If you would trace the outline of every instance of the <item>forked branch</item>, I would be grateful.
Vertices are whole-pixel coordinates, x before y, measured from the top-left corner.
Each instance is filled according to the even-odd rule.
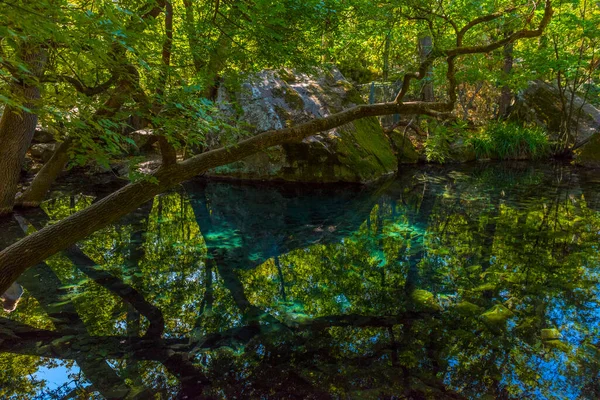
[[[448,70],[447,77],[449,85],[448,92],[449,96],[448,109],[453,109],[456,100],[456,96],[455,92],[456,84],[454,62],[456,57],[469,54],[479,54],[488,53],[520,39],[537,37],[541,35],[549,23],[553,15],[552,0],[545,0],[544,13],[536,29],[529,29],[525,26],[524,28],[513,33],[500,40],[494,41],[485,45],[463,46],[463,40],[466,33],[474,27],[481,24],[492,21],[500,17],[505,13],[514,11],[514,8],[480,17],[473,20],[468,23],[457,32],[456,39],[457,46],[453,48],[442,50],[438,49],[434,49],[425,60],[421,62],[417,72],[412,72],[405,74],[401,88],[394,101],[399,104],[409,91],[412,80],[421,80],[426,76],[428,68],[439,58],[445,57],[448,64]],[[528,18],[527,23],[528,24],[532,18]]]

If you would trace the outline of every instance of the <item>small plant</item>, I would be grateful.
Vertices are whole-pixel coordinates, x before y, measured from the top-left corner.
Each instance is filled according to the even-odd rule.
[[[466,127],[465,123],[461,121],[455,121],[448,125],[430,123],[430,133],[425,143],[425,153],[428,161],[442,164],[449,160],[453,160],[452,145],[463,138]]]
[[[496,122],[486,126],[481,132],[469,139],[475,151],[477,158],[490,158],[506,160],[509,159],[521,159],[525,158],[538,159],[549,155],[551,147],[548,137],[545,131],[540,128],[523,126],[515,123]]]

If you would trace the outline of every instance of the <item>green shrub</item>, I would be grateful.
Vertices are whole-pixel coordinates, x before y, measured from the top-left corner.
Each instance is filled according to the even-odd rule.
[[[437,125],[430,133],[425,143],[425,151],[426,157],[429,162],[436,162],[442,164],[446,162],[450,157],[450,144],[454,138],[453,132],[442,125]]]
[[[549,155],[551,150],[550,142],[545,131],[540,128],[522,126],[515,123],[496,122],[488,125],[480,132],[476,136],[472,136],[469,140],[473,147],[478,158],[511,159],[520,159],[525,158],[538,159]]]
[[[454,121],[449,124],[438,123],[433,121],[428,121],[429,129],[429,134],[425,144],[425,154],[428,161],[442,164],[453,159],[452,148],[452,144],[462,139],[465,135],[466,124],[461,121]]]

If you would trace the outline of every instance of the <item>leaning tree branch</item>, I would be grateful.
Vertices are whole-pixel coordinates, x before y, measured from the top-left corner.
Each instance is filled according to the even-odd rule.
[[[468,31],[478,25],[485,23],[490,22],[499,18],[503,16],[507,13],[509,13],[515,10],[514,7],[506,10],[494,13],[479,17],[471,21],[458,31],[457,36],[457,47],[461,46],[463,41],[464,37]]]
[[[441,19],[445,21],[451,26],[456,34],[458,34],[459,30],[458,26],[455,21],[454,21],[449,17],[446,15],[442,13],[435,12],[428,10],[423,7],[415,6],[415,9],[422,12],[432,15]]]
[[[552,0],[546,0],[545,3],[544,13],[536,29],[530,29],[524,28],[502,39],[485,45],[463,46],[462,41],[466,33],[475,26],[496,19],[502,15],[502,13],[497,13],[491,14],[477,18],[465,25],[457,34],[457,46],[449,49],[432,51],[426,59],[421,62],[417,72],[412,72],[405,74],[401,89],[396,97],[394,101],[400,103],[408,92],[412,80],[421,80],[426,76],[428,68],[439,58],[445,57],[448,63],[449,71],[447,75],[450,85],[448,92],[450,97],[449,108],[453,109],[456,99],[455,89],[456,85],[454,69],[454,62],[456,57],[464,55],[488,53],[520,39],[537,37],[541,35],[553,16]]]
[[[118,78],[118,74],[114,74],[103,83],[92,87],[89,87],[78,79],[67,75],[62,75],[44,76],[41,80],[41,82],[50,83],[57,83],[61,82],[68,83],[74,87],[76,91],[85,95],[89,97],[99,94],[109,89],[113,84],[117,82]]]

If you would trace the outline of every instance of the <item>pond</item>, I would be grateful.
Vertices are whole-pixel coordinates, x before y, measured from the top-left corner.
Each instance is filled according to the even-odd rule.
[[[13,313],[0,312],[0,398],[46,399],[89,398],[150,398],[453,399],[470,398],[600,399],[600,179],[592,172],[560,164],[477,164],[462,166],[405,168],[397,178],[368,187],[345,186],[261,185],[195,180],[156,198],[119,222],[25,272],[18,280],[24,291]],[[96,197],[78,193],[59,196],[43,204],[42,210],[25,213],[0,225],[1,234],[13,241],[20,236],[61,219],[91,204]]]

